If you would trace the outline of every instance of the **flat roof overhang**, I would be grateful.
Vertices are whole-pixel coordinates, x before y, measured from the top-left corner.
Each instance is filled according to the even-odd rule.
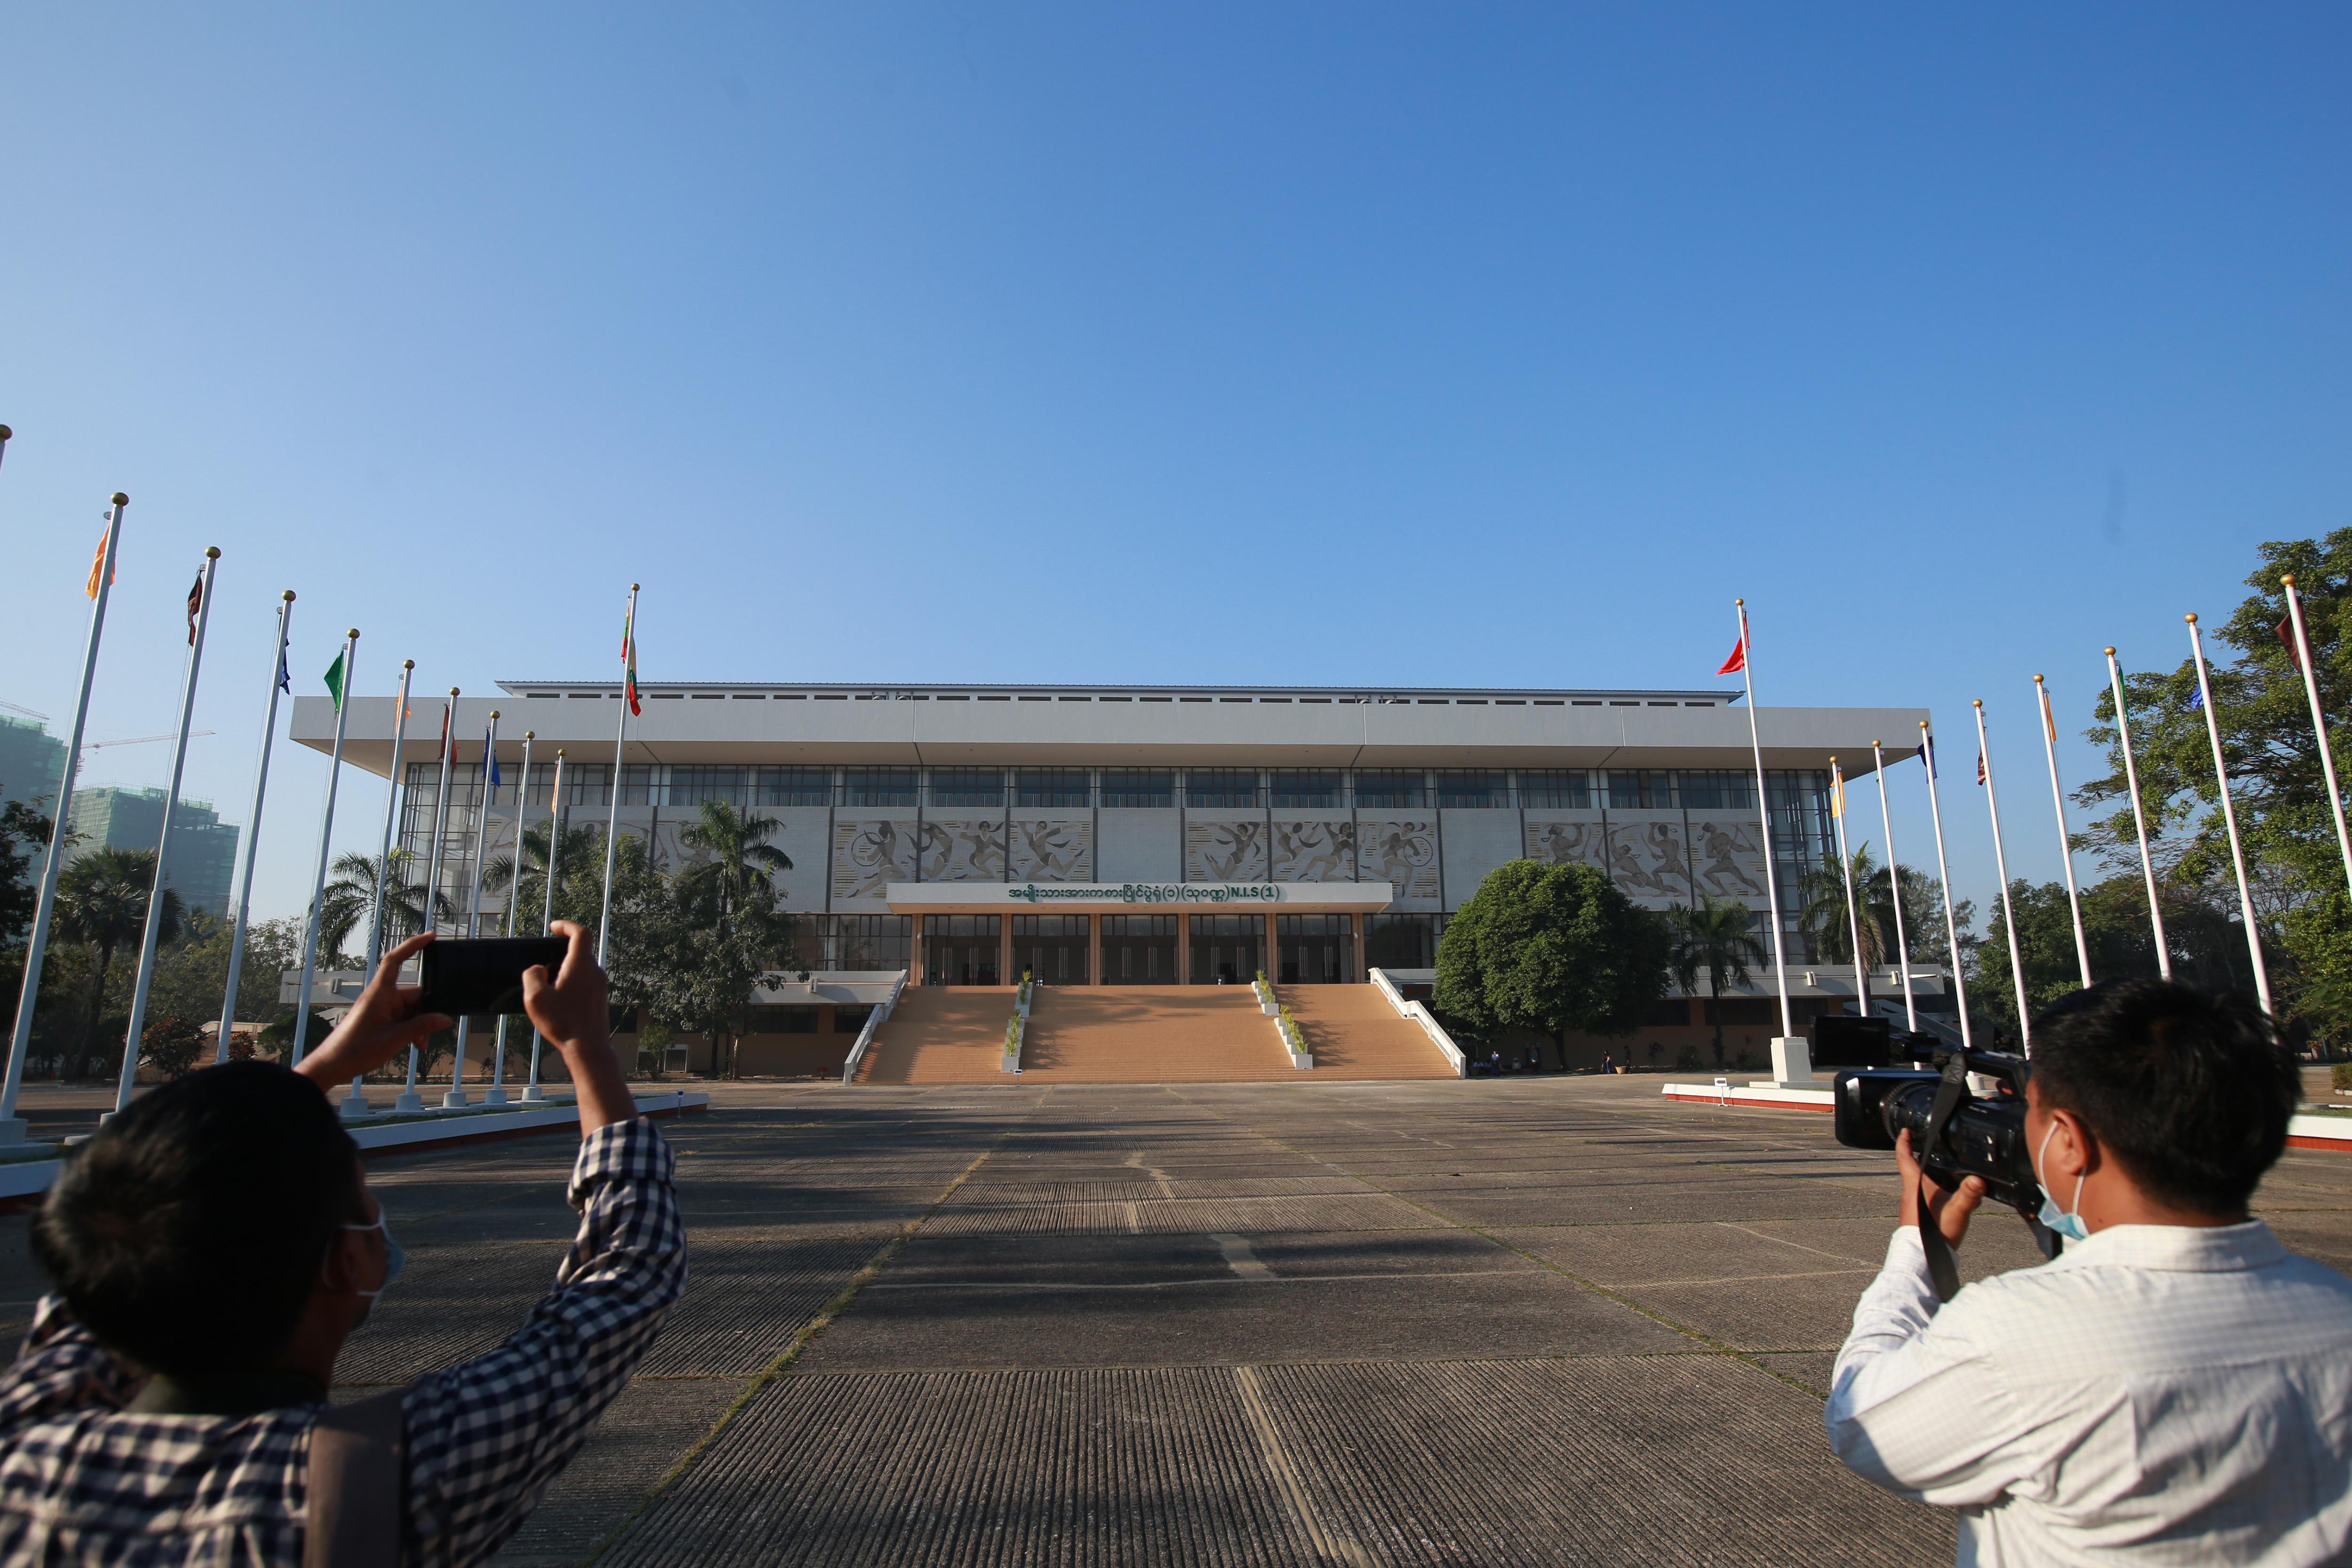
[[[1177,883],[1133,882],[1113,883],[889,883],[884,898],[894,913],[1073,913],[1171,912],[1178,910],[1304,913],[1380,912],[1394,902],[1394,885],[1384,881],[1360,882]]]

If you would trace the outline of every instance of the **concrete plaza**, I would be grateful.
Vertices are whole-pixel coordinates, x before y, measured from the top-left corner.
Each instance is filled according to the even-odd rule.
[[[1838,1149],[1823,1116],[1659,1103],[1655,1080],[1582,1078],[1388,1084],[897,1089],[724,1085],[710,1113],[670,1124],[693,1247],[690,1293],[584,1452],[499,1559],[515,1564],[1569,1563],[1905,1563],[1948,1559],[1949,1520],[1876,1494],[1835,1466],[1819,1429],[1831,1355],[1892,1227],[1891,1159]],[[411,1263],[341,1363],[352,1393],[411,1378],[494,1344],[544,1289],[572,1227],[560,1192],[570,1140],[546,1137],[378,1162],[373,1173]],[[2261,1203],[2290,1246],[2352,1268],[2352,1160],[2290,1152]],[[20,1329],[37,1290],[21,1215],[0,1220],[0,1316]],[[2022,1226],[2004,1215],[1983,1224],[1961,1256],[1972,1274],[2032,1261]]]

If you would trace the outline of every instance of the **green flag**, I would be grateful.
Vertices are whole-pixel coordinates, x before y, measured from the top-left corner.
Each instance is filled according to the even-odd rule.
[[[325,674],[324,683],[334,700],[336,708],[339,711],[343,700],[345,677],[343,654],[340,652]]]

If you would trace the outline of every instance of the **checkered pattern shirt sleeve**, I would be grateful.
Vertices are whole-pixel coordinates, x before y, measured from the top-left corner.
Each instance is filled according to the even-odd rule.
[[[572,1457],[653,1341],[667,1309],[683,1294],[687,1275],[684,1232],[671,1187],[672,1154],[648,1121],[609,1125],[583,1142],[569,1191],[583,1224],[554,1285],[519,1331],[493,1352],[415,1384],[405,1399],[409,1522],[401,1554],[407,1563],[480,1563],[513,1532]],[[140,1384],[54,1298],[45,1300],[16,1363],[0,1381],[0,1563],[300,1568],[312,1407],[289,1407],[242,1417],[130,1415],[122,1409]]]

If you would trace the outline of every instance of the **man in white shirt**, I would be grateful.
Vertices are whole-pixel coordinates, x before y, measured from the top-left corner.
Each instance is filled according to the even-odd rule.
[[[2102,984],[2037,1017],[2024,1133],[2056,1230],[2079,1234],[2053,1261],[1969,1285],[1939,1310],[1916,1224],[1922,1174],[1906,1133],[1897,1142],[1904,1218],[1837,1360],[1824,1422],[1834,1451],[1856,1473],[1897,1494],[1958,1510],[1959,1564],[2259,1564],[2265,1568],[2352,1562],[2352,1280],[2286,1251],[2246,1203],[2281,1151],[2300,1087],[2294,1061],[2267,1018],[2242,1003],[2152,980]],[[1928,1220],[1957,1247],[1985,1188],[1972,1176],[1954,1194],[1931,1194]]]

